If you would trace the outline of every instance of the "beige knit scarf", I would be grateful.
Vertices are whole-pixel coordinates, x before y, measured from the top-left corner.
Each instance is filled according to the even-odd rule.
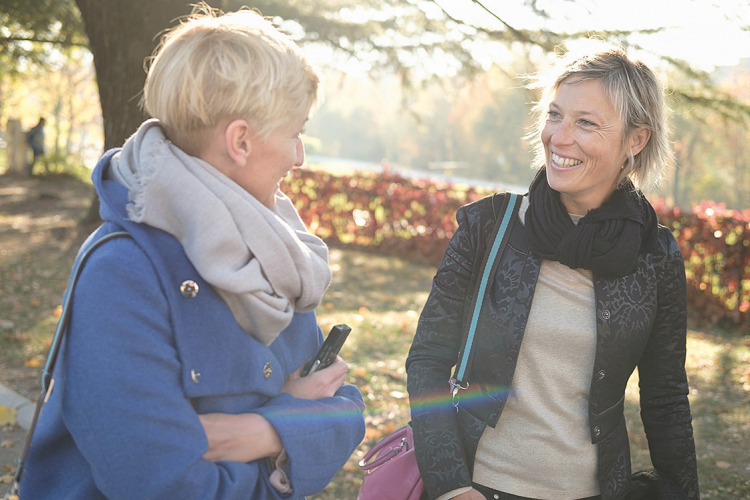
[[[147,120],[126,143],[112,164],[112,177],[130,189],[127,211],[130,220],[156,227],[172,235],[180,241],[189,259],[204,280],[211,284],[228,305],[239,325],[247,332],[266,345],[270,344],[291,321],[294,313],[311,311],[318,305],[331,280],[327,247],[322,240],[308,232],[292,203],[281,191],[277,191],[274,208],[269,209],[205,161],[188,155],[167,140],[157,120]]]

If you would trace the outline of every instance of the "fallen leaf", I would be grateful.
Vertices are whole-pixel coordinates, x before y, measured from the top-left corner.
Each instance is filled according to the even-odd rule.
[[[1,476],[0,479],[0,483],[9,484],[13,482],[14,476],[10,474],[9,474]]]
[[[0,448],[10,448],[14,445],[14,441],[10,440],[2,440],[4,441],[0,442]]]
[[[359,307],[358,312],[361,316],[362,315],[369,313],[370,311],[367,307],[363,306],[361,306],[362,307]]]
[[[40,304],[41,306],[41,301],[38,299],[35,298],[30,300],[29,305],[32,307],[38,307]]]
[[[381,431],[375,428],[371,427],[367,427],[365,435],[365,439],[376,439],[380,438],[383,434]]]
[[[395,422],[391,420],[389,420],[382,426],[381,430],[382,430],[384,435],[387,435],[393,433],[396,429]]]
[[[716,467],[726,470],[731,468],[732,467],[731,464],[725,461],[717,461],[715,464]]]
[[[23,366],[36,368],[41,366],[42,362],[41,359],[37,358],[33,358],[26,361],[25,362]]]
[[[361,367],[359,367],[354,370],[354,375],[358,377],[364,377],[366,374],[367,373],[365,368]]]
[[[17,408],[9,408],[3,405],[0,405],[0,425],[17,425]]]
[[[16,466],[15,465],[7,464],[3,464],[2,467],[5,470],[9,473],[14,474],[16,470]]]

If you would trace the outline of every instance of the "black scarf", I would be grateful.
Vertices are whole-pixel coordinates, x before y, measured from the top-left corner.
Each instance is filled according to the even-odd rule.
[[[557,261],[574,269],[581,268],[591,270],[596,276],[604,278],[618,278],[632,273],[636,270],[638,254],[654,249],[658,239],[656,213],[646,198],[629,183],[615,191],[605,203],[589,212],[575,225],[560,198],[560,194],[548,185],[545,169],[541,169],[532,183],[529,192],[530,204],[525,216],[525,224],[531,249],[539,256],[545,259]]]

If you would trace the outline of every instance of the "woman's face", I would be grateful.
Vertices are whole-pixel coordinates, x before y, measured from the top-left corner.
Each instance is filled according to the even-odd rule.
[[[252,138],[250,153],[245,167],[237,170],[229,177],[268,208],[274,207],[275,195],[281,179],[287,175],[292,168],[303,166],[305,158],[305,150],[300,136],[308,117],[303,117],[296,121],[273,130],[267,138]]]
[[[573,75],[562,82],[549,106],[547,120],[540,137],[546,153],[546,173],[549,185],[560,194],[562,201],[570,214],[585,215],[589,210],[599,207],[615,190],[619,173],[627,158],[622,139],[622,125],[617,112],[606,94],[600,81],[591,79],[576,82],[577,77]]]

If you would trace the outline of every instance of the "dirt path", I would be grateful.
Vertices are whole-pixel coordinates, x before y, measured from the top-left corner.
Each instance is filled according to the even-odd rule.
[[[31,399],[36,397],[39,386],[40,359],[45,353],[45,339],[54,329],[56,309],[60,303],[77,248],[88,230],[79,230],[77,223],[90,206],[93,188],[89,185],[65,176],[26,178],[0,174],[0,383]]]
[[[54,330],[57,308],[60,303],[76,251],[89,229],[79,229],[78,222],[90,206],[93,187],[78,180],[62,176],[24,178],[6,174],[0,176],[0,383],[32,401],[38,396],[40,385],[40,372],[48,341]],[[0,498],[9,492],[11,486],[9,482],[26,439],[27,431],[16,425],[3,425],[0,432]]]

